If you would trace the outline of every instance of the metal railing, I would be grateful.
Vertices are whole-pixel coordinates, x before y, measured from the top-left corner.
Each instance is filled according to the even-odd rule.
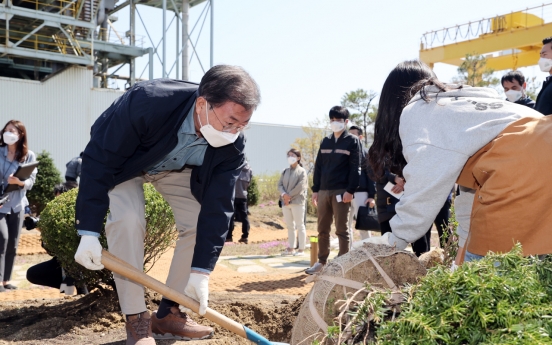
[[[69,30],[68,33],[71,39],[67,38],[62,32],[47,34],[37,34],[39,33],[32,34],[23,41],[18,42],[29,33],[10,29],[9,32],[9,38],[14,41],[17,40],[14,44],[19,43],[18,46],[30,49],[73,55],[78,56],[82,56],[91,54],[91,50],[88,48],[83,48],[81,45],[82,41],[76,40]],[[0,30],[0,41],[5,43],[6,35],[6,30]]]
[[[21,0],[21,2],[33,5],[35,10],[46,10],[47,8],[48,12],[52,12],[73,17],[77,17],[77,9],[79,5],[83,0],[79,1],[69,0],[57,0],[49,2],[42,0]]]
[[[445,45],[477,38],[483,35],[503,31],[511,28],[511,21],[514,16],[519,17],[517,23],[526,27],[530,27],[538,24],[535,18],[542,19],[542,23],[547,23],[552,22],[552,2],[538,6],[489,18],[485,18],[480,20],[424,33],[421,38],[421,45],[422,49],[428,49],[439,46]]]
[[[130,45],[130,38],[122,35],[109,21],[109,28],[100,28],[97,35],[94,39],[124,45]],[[145,36],[141,35],[135,35],[135,46],[143,48],[145,43]]]

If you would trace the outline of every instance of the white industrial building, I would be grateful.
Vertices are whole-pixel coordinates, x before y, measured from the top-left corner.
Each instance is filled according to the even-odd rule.
[[[1,126],[11,119],[21,120],[27,128],[29,148],[37,154],[44,150],[48,151],[54,160],[56,166],[64,177],[65,163],[82,152],[89,140],[90,129],[95,120],[117,98],[124,92],[102,88],[93,88],[93,71],[85,67],[72,66],[42,81],[0,77]],[[255,173],[268,173],[281,170],[287,166],[286,153],[295,139],[305,135],[301,127],[258,123],[252,123],[251,128],[246,131],[247,140],[246,153],[251,166]]]

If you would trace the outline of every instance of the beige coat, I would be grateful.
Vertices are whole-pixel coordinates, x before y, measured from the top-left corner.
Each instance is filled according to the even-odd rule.
[[[285,169],[281,175],[278,184],[278,190],[282,196],[283,193],[288,194],[291,198],[290,204],[304,204],[306,196],[308,184],[307,179],[307,174],[304,168],[298,165],[294,168],[289,167]]]

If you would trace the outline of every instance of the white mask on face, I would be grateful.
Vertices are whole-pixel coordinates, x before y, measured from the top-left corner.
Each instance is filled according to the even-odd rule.
[[[198,118],[200,125],[200,131],[205,139],[211,146],[215,147],[219,147],[227,145],[235,142],[239,135],[239,132],[235,133],[235,134],[223,132],[217,130],[209,124],[208,113],[208,104],[206,101],[205,107],[206,111],[207,123],[204,127],[202,124],[198,113]]]
[[[7,145],[11,145],[16,143],[19,139],[19,136],[11,132],[6,131],[6,132],[3,133],[3,140]]]
[[[519,100],[523,95],[523,92],[521,91],[514,90],[510,90],[506,92],[505,93],[505,94],[510,102],[515,102]]]
[[[287,157],[288,163],[291,165],[295,164],[297,162],[297,158],[292,156],[288,156],[290,157]]]
[[[336,133],[343,131],[345,127],[345,123],[344,122],[332,121],[330,124],[330,126],[333,132]]]
[[[552,59],[545,58],[541,57],[538,62],[538,64],[542,72],[547,72],[548,74],[552,68]]]

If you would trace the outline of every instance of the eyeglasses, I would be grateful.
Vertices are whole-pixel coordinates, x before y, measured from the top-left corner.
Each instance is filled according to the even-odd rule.
[[[232,124],[227,123],[226,125],[222,122],[214,110],[215,109],[211,106],[210,108],[213,112],[218,121],[220,122],[223,127],[221,132],[229,133],[234,132],[238,133],[246,130],[250,128],[250,124],[243,126],[236,126]]]

